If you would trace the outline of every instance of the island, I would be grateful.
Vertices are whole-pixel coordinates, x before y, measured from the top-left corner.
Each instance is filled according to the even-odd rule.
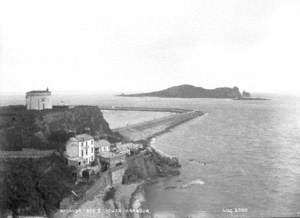
[[[128,97],[152,97],[173,98],[230,98],[230,99],[234,98],[238,98],[242,96],[240,92],[238,87],[236,87],[230,88],[226,87],[211,89],[206,89],[201,87],[197,87],[192,85],[184,84],[185,85],[174,86],[163,90],[145,93],[131,94],[122,94],[119,96]]]
[[[221,87],[213,89],[206,89],[201,87],[197,87],[192,85],[186,84],[183,85],[175,86],[163,90],[144,93],[129,94],[125,94],[123,93],[118,96],[125,97],[149,97],[172,98],[221,98],[237,100],[267,100],[269,99],[261,98],[251,97],[251,93],[244,91],[241,93],[238,87],[232,87],[234,88],[226,87]]]

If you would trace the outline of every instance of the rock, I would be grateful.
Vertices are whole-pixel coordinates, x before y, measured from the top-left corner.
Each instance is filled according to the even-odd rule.
[[[176,176],[180,174],[180,172],[178,169],[180,165],[177,157],[170,157],[164,156],[158,152],[154,149],[149,149],[140,155],[134,157],[127,160],[127,167],[124,174],[123,179],[123,184],[129,184],[141,180],[145,180],[149,178],[153,179],[159,177]]]

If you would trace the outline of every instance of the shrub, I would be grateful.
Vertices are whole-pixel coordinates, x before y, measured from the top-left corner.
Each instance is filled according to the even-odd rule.
[[[114,187],[110,187],[105,193],[104,198],[103,196],[103,201],[107,201],[113,199],[114,199],[115,194],[116,190]]]

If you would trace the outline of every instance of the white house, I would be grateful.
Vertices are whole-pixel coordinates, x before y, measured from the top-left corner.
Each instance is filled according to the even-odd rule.
[[[95,141],[95,155],[99,155],[107,152],[110,152],[110,147],[111,145],[109,141],[102,139],[103,140],[99,140]]]
[[[37,110],[52,109],[52,101],[51,92],[48,89],[44,90],[37,90],[31,91],[26,93],[26,106],[27,110]]]
[[[124,154],[130,154],[130,151],[135,151],[143,148],[143,145],[138,143],[124,143],[118,142],[120,143],[116,143],[116,147],[118,152]]]
[[[78,167],[90,165],[89,164],[94,161],[95,157],[95,145],[94,138],[91,136],[87,134],[81,134],[71,138],[67,141],[66,145],[66,149],[65,154],[68,160],[68,164],[71,165]]]
[[[118,143],[116,143],[116,147],[118,152],[122,154],[130,154],[130,150],[128,146],[128,144],[123,144],[120,142]]]

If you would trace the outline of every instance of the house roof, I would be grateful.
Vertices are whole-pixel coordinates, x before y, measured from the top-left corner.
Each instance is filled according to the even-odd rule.
[[[78,134],[80,135],[76,135],[75,138],[76,139],[79,141],[85,141],[89,140],[94,139],[91,135],[87,134]]]
[[[102,152],[100,156],[101,158],[110,159],[115,159],[124,158],[125,156],[125,154],[122,154],[118,153],[118,154],[110,152],[103,152],[103,154]]]
[[[124,151],[129,150],[129,146],[128,145],[130,144],[126,144],[118,143],[116,144],[117,148],[118,149],[122,151]]]
[[[74,137],[70,137],[72,138],[69,138],[68,142],[78,142],[78,140]]]
[[[98,147],[109,147],[111,145],[109,141],[102,139],[103,140],[99,140],[95,141],[95,145],[96,149]]]
[[[47,89],[45,90],[33,90],[25,93],[28,94],[37,94],[44,93],[51,94],[51,92]]]
[[[67,156],[68,155],[64,156],[69,160],[71,161],[75,161],[79,162],[84,160],[84,158],[80,157],[75,157]]]
[[[80,142],[89,140],[94,139],[91,135],[85,134],[81,134],[77,135],[73,137],[69,138],[68,142]]]

